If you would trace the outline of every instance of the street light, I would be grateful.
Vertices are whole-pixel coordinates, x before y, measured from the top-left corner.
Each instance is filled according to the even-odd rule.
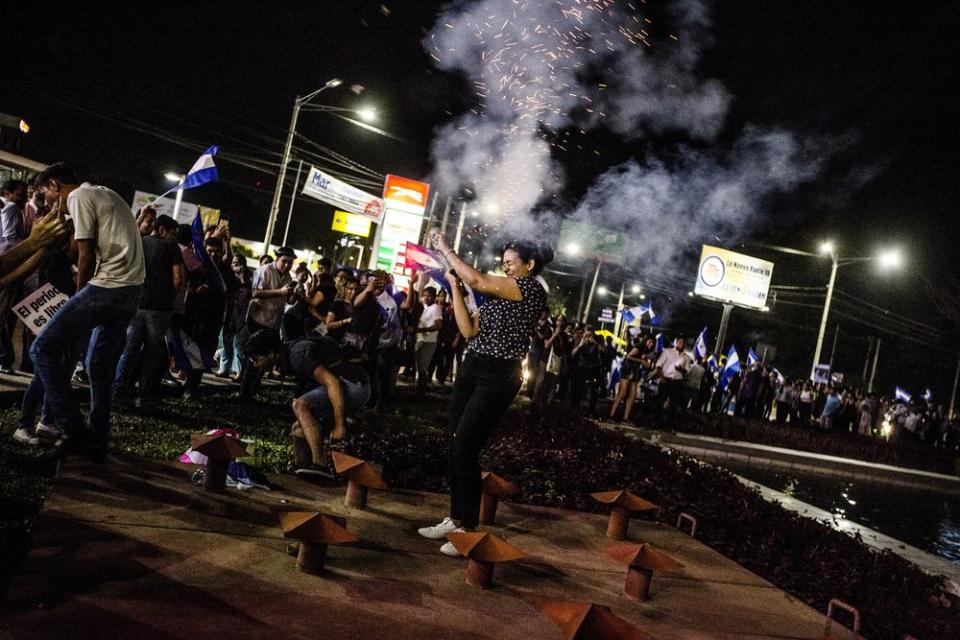
[[[640,285],[636,284],[635,284],[631,286],[631,292],[632,294],[636,294],[640,293],[641,289]]]
[[[601,286],[597,288],[597,293],[602,296],[605,296],[608,292],[607,288],[605,286]]]
[[[273,197],[269,214],[267,228],[264,241],[265,251],[269,251],[275,224],[278,215],[280,198],[282,193],[286,170],[289,163],[291,151],[299,114],[301,108],[322,92],[328,89],[342,85],[342,80],[334,77],[325,83],[322,87],[303,97],[297,96],[295,100],[289,128],[279,171],[277,183]]]
[[[581,249],[580,245],[574,242],[570,242],[572,243],[568,243],[564,249],[565,252],[571,256],[575,257],[580,255]]]
[[[364,106],[357,110],[356,111],[357,116],[362,120],[369,123],[377,121],[377,114],[376,109],[371,106]]]
[[[839,267],[861,262],[876,261],[883,267],[888,269],[899,267],[902,263],[902,255],[898,249],[886,249],[872,256],[844,258],[838,257],[834,243],[829,241],[820,244],[821,253],[829,255],[832,264],[830,277],[828,282],[825,302],[819,330],[815,352],[811,369],[811,379],[819,363],[836,279],[837,271]]]
[[[177,189],[175,197],[175,200],[173,212],[173,216],[174,220],[177,220],[177,216],[181,205],[182,199],[183,189]],[[185,176],[172,171],[168,171],[163,175],[167,180],[172,182],[181,183],[185,178]]]

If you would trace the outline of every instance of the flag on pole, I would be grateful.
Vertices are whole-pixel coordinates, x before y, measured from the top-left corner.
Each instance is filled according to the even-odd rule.
[[[218,171],[213,159],[219,149],[218,145],[213,145],[204,151],[188,172],[181,183],[173,189],[174,191],[192,188],[218,180]]]
[[[761,359],[756,354],[751,347],[749,348],[748,353],[748,366],[751,367]]]
[[[652,301],[645,306],[644,312],[649,315],[649,321],[652,326],[655,326],[659,324],[659,318],[655,313],[652,307]]]
[[[924,401],[928,403],[928,404],[932,403],[933,399],[932,391],[928,388],[926,388],[924,393],[922,397]]]
[[[695,359],[700,360],[706,356],[707,352],[707,329],[705,326],[695,341],[693,351]]]
[[[731,379],[741,371],[739,356],[734,345],[733,344],[728,352],[726,363],[720,381],[720,388],[726,389]]]
[[[912,399],[912,395],[905,390],[897,386],[895,389],[895,399],[906,403],[910,403]]]
[[[663,335],[664,334],[660,333],[656,335],[656,344],[655,349],[657,353],[662,353],[664,349],[663,344]]]

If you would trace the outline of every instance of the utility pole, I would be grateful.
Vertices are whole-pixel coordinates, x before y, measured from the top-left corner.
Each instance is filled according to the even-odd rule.
[[[296,176],[293,193],[291,197],[288,213],[288,217],[285,228],[282,244],[282,246],[286,246],[295,202],[299,186],[299,182],[303,166],[303,160],[300,159]]]
[[[868,349],[861,379],[862,383],[866,383],[873,347],[873,340],[874,338],[870,335],[868,345]]]
[[[826,297],[818,335],[816,347],[811,370],[810,378],[812,379],[820,359],[827,323],[839,262],[836,256],[832,251],[830,254],[832,262],[831,273],[828,284]]]
[[[878,337],[874,354],[874,359],[867,389],[868,393],[873,391],[875,377],[882,339]]]
[[[832,346],[830,358],[829,363],[830,370],[832,375],[833,370],[833,366],[835,354],[836,349],[840,332],[840,324],[838,323],[835,329],[835,334]]]
[[[958,359],[958,365],[956,370],[952,393],[950,402],[949,415],[950,419],[953,419],[956,414],[956,409],[955,405],[958,385],[958,382],[960,382],[960,359]]]
[[[734,305],[726,303],[723,306],[723,311],[720,326],[718,330],[716,352],[719,358],[724,353],[723,349],[725,345],[724,344],[731,313]]]
[[[593,278],[588,297],[587,297],[581,321],[586,325],[589,316],[597,285],[599,274],[601,269],[602,261],[598,260],[595,272]]]
[[[625,283],[622,283],[615,313],[614,331],[613,332],[615,336],[620,337],[620,329],[622,321],[622,317],[621,310],[623,306],[625,287]]]

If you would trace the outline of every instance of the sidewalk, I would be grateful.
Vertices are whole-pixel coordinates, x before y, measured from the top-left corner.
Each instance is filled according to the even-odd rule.
[[[611,606],[614,612],[658,638],[817,638],[823,634],[825,617],[671,526],[634,520],[629,531],[633,540],[651,542],[686,566],[676,576],[655,576],[650,601],[640,604],[620,596],[626,570],[603,554],[605,516],[502,503],[498,515],[502,525],[490,529],[530,555],[528,560],[496,566],[493,589],[479,591],[464,584],[465,561],[441,556],[438,543],[418,537],[415,528],[436,521],[446,510],[445,496],[405,491],[371,492],[368,511],[349,510],[342,505],[343,487],[335,482],[323,487],[285,476],[272,477],[281,490],[209,494],[189,483],[190,466],[131,458],[114,459],[102,468],[71,460],[63,465],[33,532],[32,550],[0,605],[0,637],[21,639],[75,637],[120,638],[192,638],[220,636],[239,638],[560,638],[560,632],[536,610],[538,599],[587,600]],[[296,507],[346,516],[347,528],[363,541],[350,547],[330,547],[327,574],[313,577],[296,571],[271,509]],[[856,637],[835,628],[835,637]]]

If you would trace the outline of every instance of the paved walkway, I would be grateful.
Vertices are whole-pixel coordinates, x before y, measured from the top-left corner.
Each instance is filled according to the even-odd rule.
[[[605,516],[501,503],[498,526],[489,528],[529,554],[530,559],[496,567],[494,589],[478,590],[464,584],[465,561],[439,555],[438,543],[417,537],[415,529],[444,515],[445,496],[405,491],[371,492],[368,511],[348,510],[342,503],[343,487],[338,484],[314,485],[284,475],[272,479],[282,487],[272,492],[228,490],[224,495],[209,494],[189,483],[190,466],[113,457],[110,464],[98,468],[73,460],[63,465],[33,534],[32,550],[0,606],[0,637],[20,639],[73,637],[120,638],[458,638],[560,638],[559,631],[534,606],[541,599],[587,600],[611,606],[613,611],[658,638],[683,640],[707,638],[817,638],[823,633],[825,617],[674,528],[645,521],[632,521],[630,538],[650,542],[686,565],[676,576],[655,576],[651,600],[641,605],[621,596],[625,569],[603,554]],[[345,516],[348,528],[362,540],[355,546],[330,548],[327,573],[316,577],[297,572],[276,523],[275,509],[308,508]],[[833,637],[855,637],[841,630]]]

